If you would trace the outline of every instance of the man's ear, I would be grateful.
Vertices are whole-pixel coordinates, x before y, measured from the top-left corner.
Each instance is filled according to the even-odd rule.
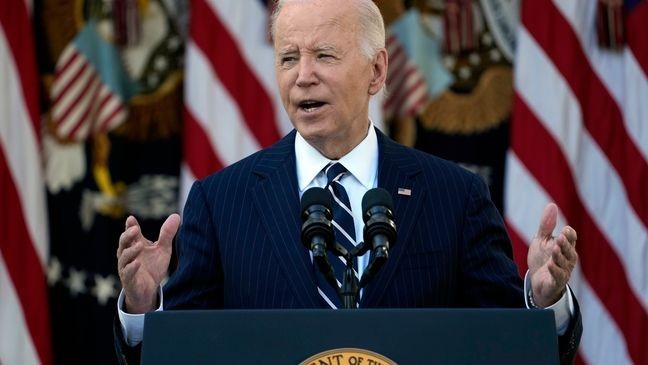
[[[383,87],[386,81],[388,66],[388,57],[386,49],[382,47],[378,52],[374,58],[372,68],[373,73],[372,78],[369,85],[369,94],[374,95],[378,93]]]

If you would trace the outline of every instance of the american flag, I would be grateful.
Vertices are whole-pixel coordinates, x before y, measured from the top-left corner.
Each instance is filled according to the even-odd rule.
[[[416,64],[410,59],[396,34],[388,29],[386,33],[386,46],[389,57],[389,64],[387,82],[387,96],[383,106],[383,115],[385,119],[414,117],[423,111],[428,101],[427,85],[424,76],[421,72]]]
[[[45,193],[40,150],[40,124],[38,82],[32,33],[31,19],[32,5],[30,1],[18,0],[5,0],[0,3],[0,236],[0,363],[9,365],[18,364],[48,364],[52,361],[50,338],[47,292],[45,277],[45,270],[48,253],[48,241]]]
[[[596,21],[598,2],[591,0],[532,0],[523,2],[515,68],[515,95],[510,148],[507,163],[505,209],[507,222],[520,266],[526,266],[526,246],[536,231],[543,205],[554,200],[560,207],[559,225],[570,224],[578,231],[578,249],[580,261],[572,277],[571,285],[580,301],[584,327],[578,362],[589,364],[648,364],[648,28],[648,1],[625,1],[626,46],[616,50],[602,49],[597,39]]]
[[[127,115],[126,102],[136,89],[135,83],[131,82],[122,65],[120,56],[116,48],[104,40],[96,31],[96,21],[90,20],[63,51],[57,62],[51,90],[52,109],[51,113],[57,135],[61,138],[72,140],[84,140],[90,135],[101,133],[114,129],[126,120]]]
[[[269,26],[269,11],[264,2],[257,0],[230,1],[226,0],[192,0],[191,5],[190,37],[186,53],[186,74],[183,146],[182,188],[186,194],[194,178],[201,178],[254,152],[273,143],[292,129],[279,99],[274,70],[274,52],[268,36]]]

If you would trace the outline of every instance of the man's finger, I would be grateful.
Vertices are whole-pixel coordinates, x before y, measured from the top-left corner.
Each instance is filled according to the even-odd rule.
[[[569,226],[565,226],[561,231],[561,235],[562,233],[571,245],[575,245],[575,244],[577,240],[577,234],[576,230]]]
[[[173,239],[177,232],[181,222],[180,216],[174,213],[169,216],[162,225],[160,231],[158,243],[163,246],[170,246]]]
[[[563,289],[569,279],[569,275],[566,270],[560,267],[554,262],[549,262],[547,268],[553,278],[555,283]]]
[[[138,226],[133,226],[128,228],[123,232],[122,233],[119,238],[119,246],[124,246],[124,248],[128,247],[136,238],[138,234],[139,228]]]
[[[552,250],[552,252],[551,257],[555,265],[562,269],[568,269],[569,265],[568,258],[564,255],[562,251],[562,247],[559,246],[561,245],[556,245]]]
[[[123,268],[129,264],[143,249],[143,244],[140,242],[138,242],[131,247],[124,249],[118,259],[118,268]]]
[[[128,229],[129,227],[136,226],[136,225],[139,226],[139,224],[137,220],[134,216],[131,215],[126,219],[125,224],[125,229]]]
[[[141,265],[140,261],[134,261],[130,262],[119,270],[120,274],[120,278],[122,282],[123,285],[132,281],[132,280],[139,269]]]
[[[560,248],[560,253],[572,266],[575,265],[578,256],[574,247],[571,242],[569,242],[568,238],[562,234],[556,239],[556,243]]]
[[[553,203],[549,203],[545,208],[543,212],[538,230],[536,236],[542,239],[551,236],[554,229],[556,225],[557,219],[558,210],[557,206]]]
[[[124,250],[131,246],[136,241],[138,237],[141,233],[140,229],[138,225],[132,226],[128,228],[120,235],[118,248],[117,253],[117,258],[119,258]]]

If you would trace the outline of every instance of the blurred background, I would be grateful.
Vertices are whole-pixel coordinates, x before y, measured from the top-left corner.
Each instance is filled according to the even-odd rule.
[[[126,216],[136,215],[149,239],[157,237],[159,225],[171,213],[179,211],[190,183],[275,142],[292,129],[279,100],[275,83],[272,44],[268,34],[272,0],[0,0],[0,364],[115,364],[111,330],[119,291],[115,253]],[[493,198],[505,219],[521,274],[526,271],[526,247],[536,230],[544,205],[551,200],[560,206],[559,225],[570,224],[578,231],[579,264],[570,283],[581,303],[584,331],[577,364],[648,364],[648,56],[648,0],[376,0],[386,20],[390,64],[386,94],[372,100],[372,121],[397,141],[453,161],[481,176],[488,184]]]

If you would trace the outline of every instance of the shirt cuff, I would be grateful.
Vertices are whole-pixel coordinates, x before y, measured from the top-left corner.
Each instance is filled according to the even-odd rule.
[[[120,322],[123,335],[127,344],[132,347],[137,345],[143,340],[144,322],[145,314],[131,314],[124,311],[124,290],[122,289],[119,295],[117,303],[118,315]],[[156,311],[163,311],[163,293],[161,285],[158,292],[160,300],[160,304]]]
[[[563,335],[569,326],[570,321],[574,314],[575,310],[573,300],[573,294],[569,286],[566,286],[566,291],[556,303],[543,309],[549,309],[554,311],[555,322],[556,330],[558,335]],[[540,308],[530,301],[530,291],[532,290],[531,279],[528,271],[526,272],[524,283],[525,303],[528,308]]]

